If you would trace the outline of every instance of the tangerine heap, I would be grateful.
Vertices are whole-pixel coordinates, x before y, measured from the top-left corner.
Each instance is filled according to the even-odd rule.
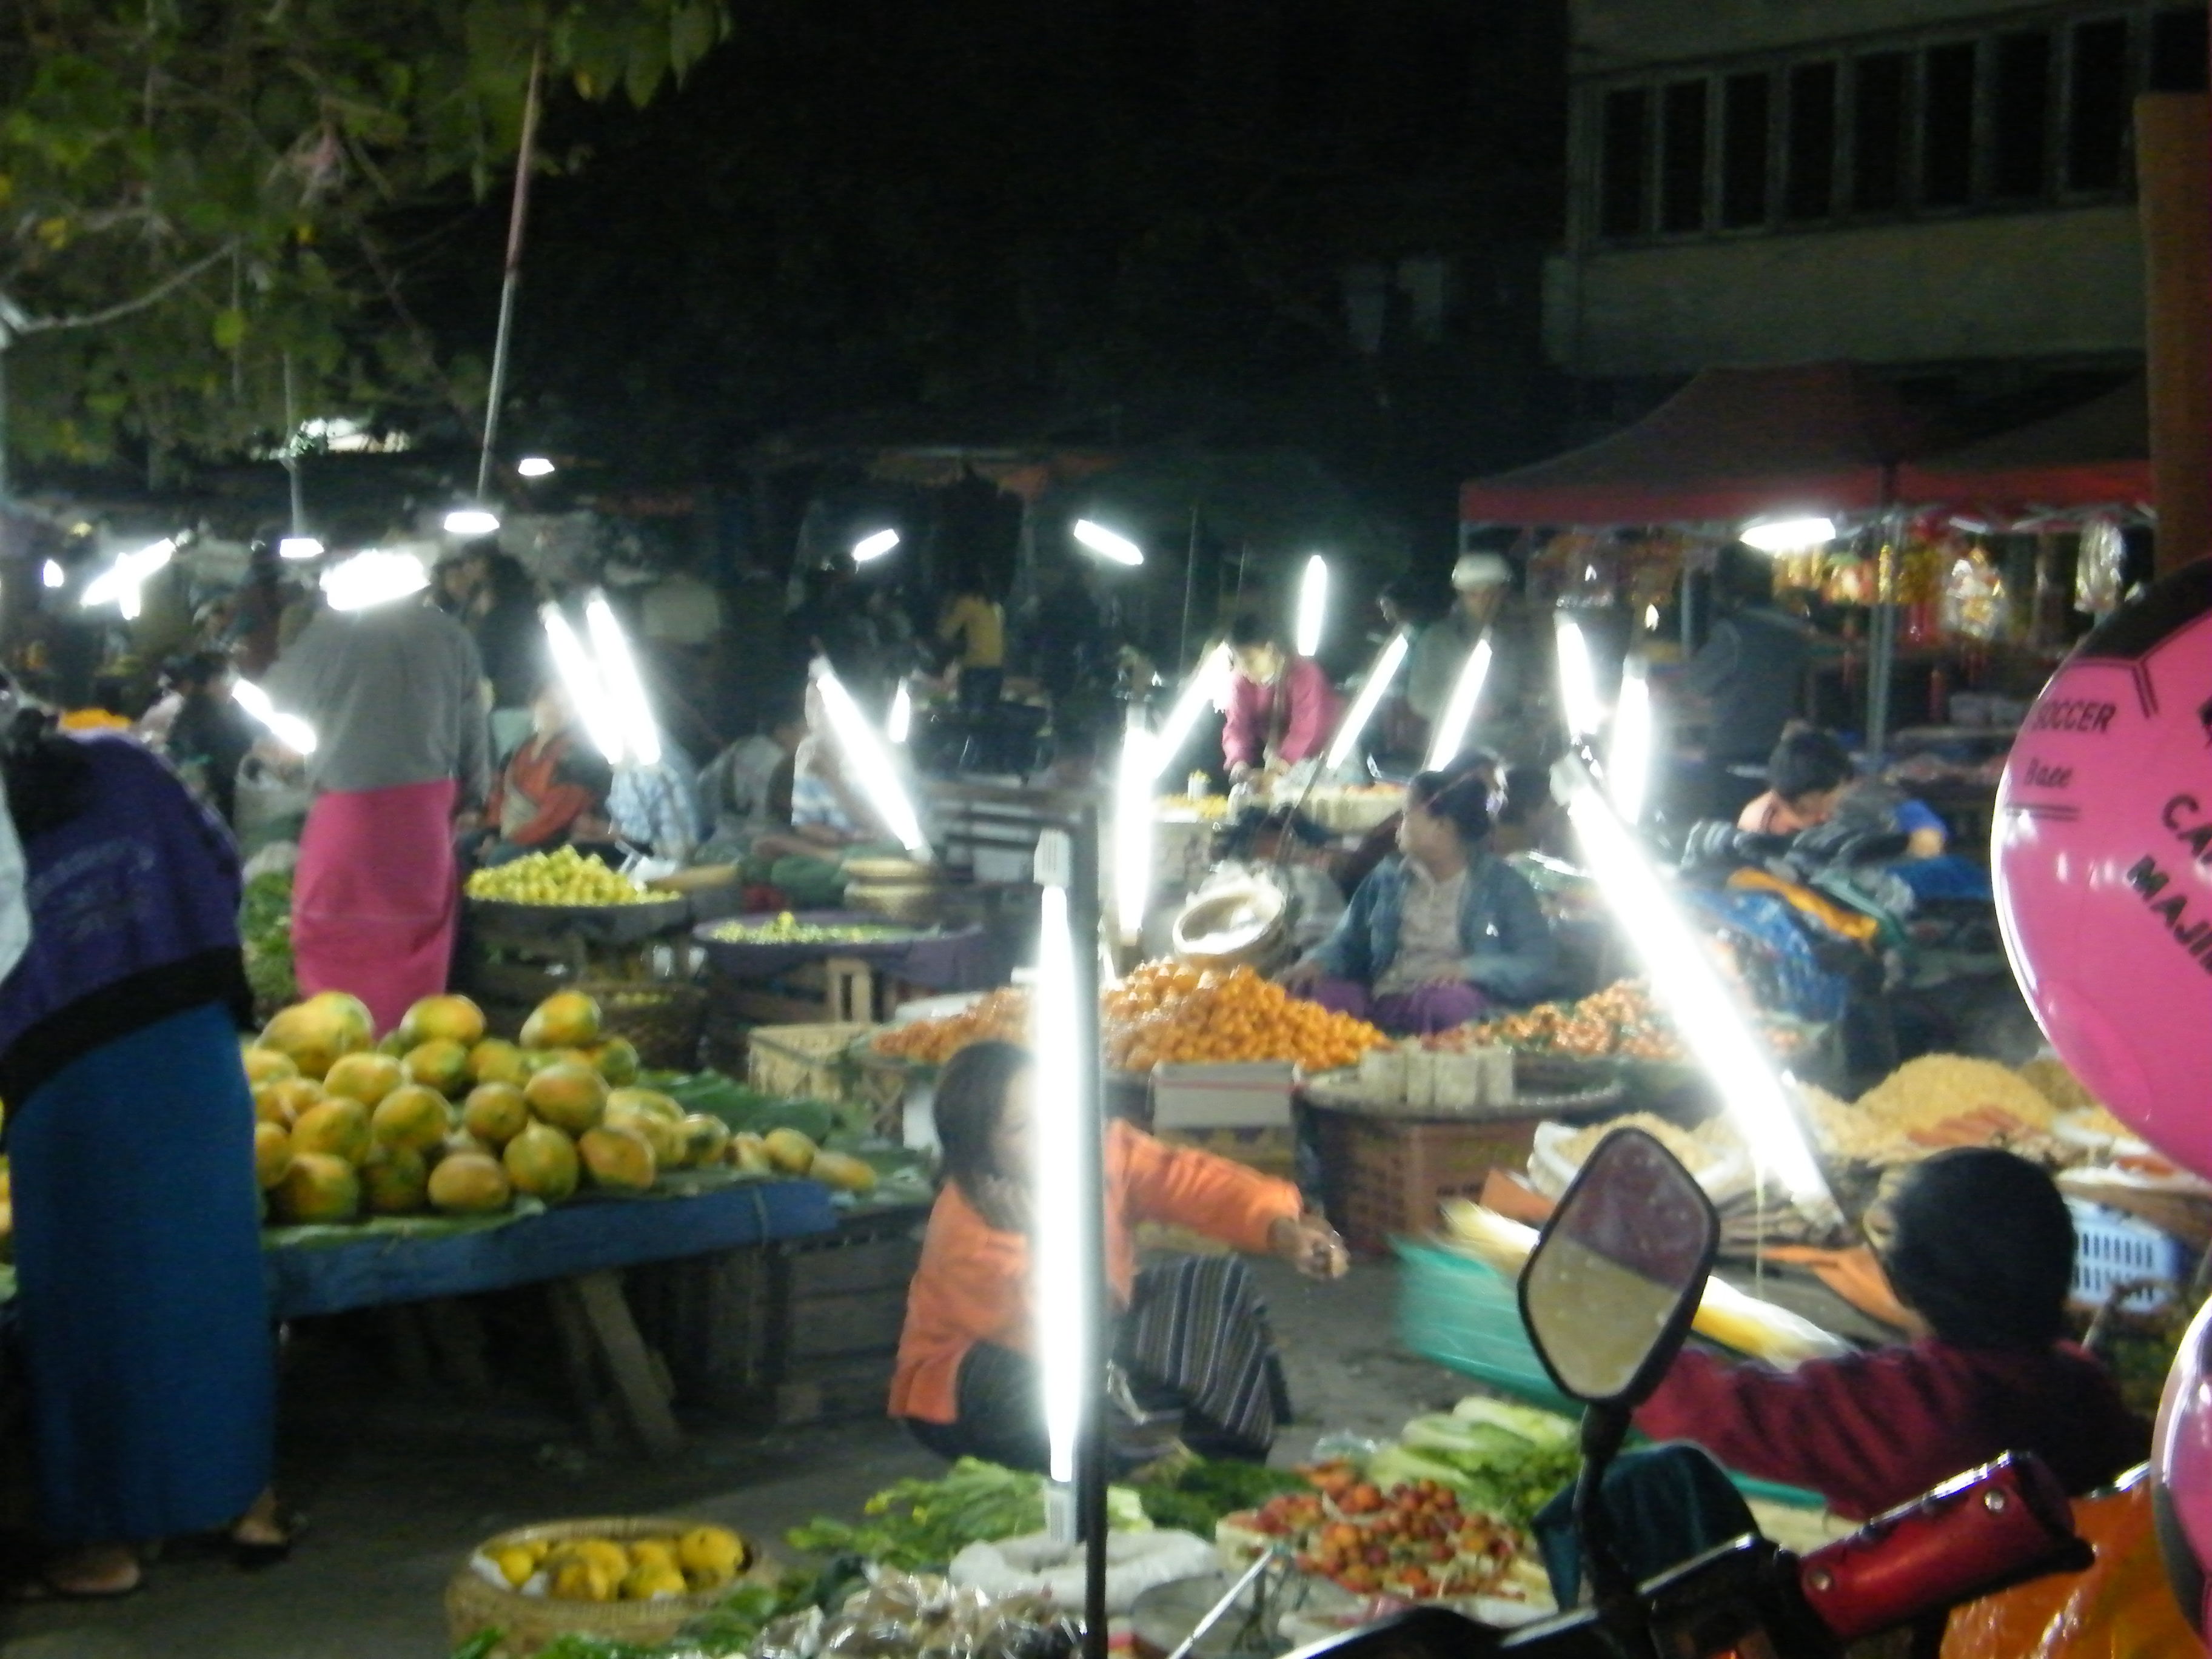
[[[1101,994],[1101,1022],[1106,1061],[1114,1069],[1147,1073],[1156,1064],[1206,1061],[1291,1061],[1310,1073],[1352,1066],[1366,1049],[1388,1044],[1389,1039],[1373,1025],[1299,1000],[1243,966],[1223,974],[1167,958],[1139,965],[1127,979]],[[939,1066],[964,1047],[984,1040],[1027,1041],[1030,1007],[1025,992],[1001,989],[964,1012],[942,1020],[918,1022],[877,1038],[878,1053]]]

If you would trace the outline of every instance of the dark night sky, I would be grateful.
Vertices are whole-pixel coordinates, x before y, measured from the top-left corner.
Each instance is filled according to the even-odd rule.
[[[1387,510],[1447,526],[1454,478],[1545,450],[1552,386],[1536,356],[1536,263],[1556,232],[1564,138],[1564,24],[1554,0],[738,0],[735,37],[648,111],[557,105],[548,149],[584,164],[541,185],[533,215],[509,418],[517,441],[593,455],[635,480],[713,481],[732,453],[763,440],[1182,441],[1310,448]],[[489,352],[504,198],[481,206],[459,231],[419,237],[411,292],[450,351]],[[1395,334],[1373,357],[1353,349],[1345,323],[1342,269],[1424,254],[1452,259],[1455,297],[1439,338]]]

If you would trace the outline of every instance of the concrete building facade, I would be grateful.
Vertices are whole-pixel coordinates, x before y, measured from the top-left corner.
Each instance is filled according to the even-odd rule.
[[[2144,326],[2142,256],[2134,201],[2132,104],[2140,91],[2201,89],[2206,76],[2207,7],[2126,0],[1995,8],[1974,0],[1572,0],[1571,175],[1565,246],[1546,269],[1545,340],[1551,360],[1584,382],[1650,386],[1704,368],[1838,357],[1991,392],[2052,374],[2129,368],[2141,362]]]

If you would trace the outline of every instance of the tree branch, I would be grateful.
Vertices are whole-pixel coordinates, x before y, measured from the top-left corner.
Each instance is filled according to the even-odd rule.
[[[7,326],[7,332],[20,336],[47,331],[101,326],[153,306],[237,251],[238,242],[234,238],[199,259],[172,273],[140,295],[94,312],[55,317],[34,317],[19,313]]]

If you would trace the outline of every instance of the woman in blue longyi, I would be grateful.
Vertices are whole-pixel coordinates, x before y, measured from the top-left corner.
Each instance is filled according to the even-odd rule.
[[[35,1430],[40,1530],[51,1553],[22,1591],[90,1598],[128,1594],[140,1584],[138,1545],[227,1528],[246,1565],[281,1556],[286,1540],[269,1489],[273,1462],[274,1358],[253,1176],[253,1107],[237,1047],[240,1018],[251,1012],[236,932],[240,872],[228,835],[161,763],[126,737],[60,735],[42,712],[22,711],[0,737],[0,781],[23,854],[17,897],[28,919],[28,944],[0,982],[0,1082],[13,1176],[17,1301]]]

